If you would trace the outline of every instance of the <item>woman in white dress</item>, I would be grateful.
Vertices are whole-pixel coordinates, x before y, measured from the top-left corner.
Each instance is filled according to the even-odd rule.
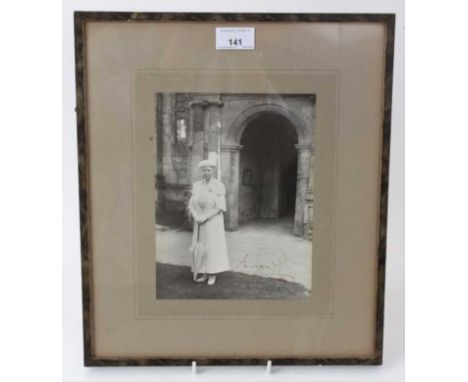
[[[219,180],[213,178],[213,173],[216,166],[211,161],[205,160],[198,165],[202,172],[202,180],[195,182],[192,189],[192,194],[188,206],[189,210],[195,220],[192,242],[193,246],[198,241],[202,243],[206,252],[205,260],[198,272],[204,275],[195,281],[202,282],[208,280],[208,285],[214,285],[216,278],[216,274],[230,269],[225,236],[224,221],[223,214],[226,210],[225,187]]]

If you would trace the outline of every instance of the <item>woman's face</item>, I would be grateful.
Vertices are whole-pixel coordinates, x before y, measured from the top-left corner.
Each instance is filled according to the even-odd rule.
[[[213,170],[212,167],[209,167],[207,166],[202,168],[202,175],[205,180],[210,180],[213,174]]]

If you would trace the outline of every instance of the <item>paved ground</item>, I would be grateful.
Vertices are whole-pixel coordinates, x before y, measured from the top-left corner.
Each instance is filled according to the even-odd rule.
[[[232,271],[246,274],[279,279],[294,283],[300,283],[306,290],[311,290],[312,245],[310,241],[296,237],[292,233],[293,222],[290,218],[280,220],[260,220],[240,226],[238,230],[233,232],[225,232]],[[191,262],[191,255],[189,249],[191,242],[191,233],[189,232],[162,226],[156,226],[156,250],[158,263],[169,264],[183,266],[189,266]]]
[[[221,273],[217,277],[215,285],[209,286],[205,283],[197,283],[192,280],[191,267],[157,263],[156,271],[157,275],[157,282],[156,286],[157,298],[162,299],[265,299],[304,298],[310,296],[310,291],[300,284],[279,279],[269,278],[230,271]]]

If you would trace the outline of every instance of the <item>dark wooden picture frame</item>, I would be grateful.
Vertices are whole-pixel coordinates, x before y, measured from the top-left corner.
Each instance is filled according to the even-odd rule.
[[[384,307],[386,245],[390,136],[395,16],[391,14],[224,14],[202,13],[142,13],[120,12],[74,12],[76,76],[76,102],[79,168],[79,183],[82,283],[83,322],[84,336],[84,362],[86,366],[129,366],[170,365],[190,365],[193,359],[200,365],[256,365],[265,364],[269,358],[223,359],[152,358],[100,359],[93,354],[93,292],[91,259],[93,255],[91,244],[92,229],[90,217],[90,197],[87,117],[86,72],[86,22],[115,21],[131,23],[150,22],[178,22],[182,21],[201,22],[278,22],[295,23],[299,22],[316,23],[382,23],[386,29],[385,66],[382,135],[379,220],[379,236],[377,256],[377,298],[375,332],[375,356],[368,358],[277,358],[273,359],[274,364],[287,365],[378,365],[382,363]]]

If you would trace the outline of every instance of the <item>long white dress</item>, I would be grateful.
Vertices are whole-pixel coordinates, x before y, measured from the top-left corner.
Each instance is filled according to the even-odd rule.
[[[199,240],[204,246],[207,253],[205,262],[199,272],[212,274],[230,270],[225,234],[223,212],[226,212],[225,186],[219,181],[212,178],[207,182],[203,180],[194,183],[191,198],[189,202],[189,209],[194,217],[201,217],[208,216],[216,211],[221,211],[203,224],[200,225],[199,236]],[[199,225],[195,222],[192,240],[192,244],[197,243],[197,234]]]

